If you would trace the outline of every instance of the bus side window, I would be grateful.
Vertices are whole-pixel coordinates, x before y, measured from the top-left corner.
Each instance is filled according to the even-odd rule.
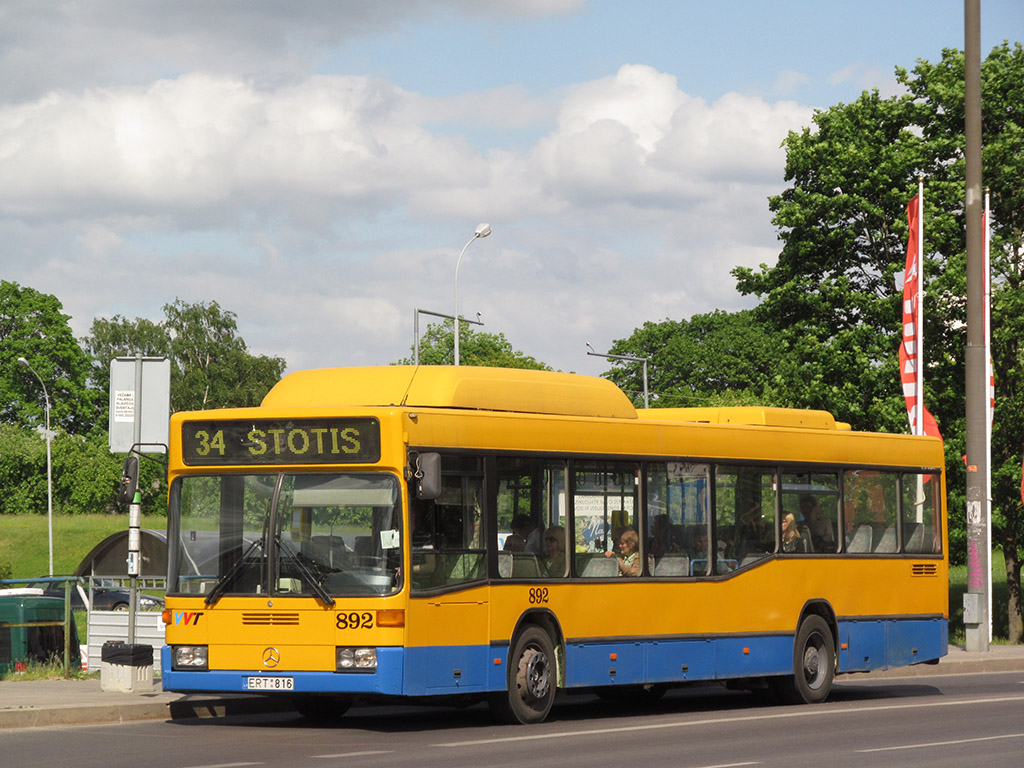
[[[902,552],[916,554],[936,554],[941,552],[941,531],[939,527],[940,491],[941,487],[938,474],[915,474],[908,473],[901,476],[902,492]]]
[[[577,461],[574,465],[573,501],[574,547],[570,542],[575,560],[575,573],[582,577],[614,577],[622,573],[641,575],[648,545],[640,539],[639,479],[640,466],[633,462]],[[630,552],[620,547],[623,535],[631,531],[626,540],[632,541],[635,535],[637,550]]]
[[[649,570],[653,576],[677,578],[690,575],[694,564],[706,566],[708,554],[707,546],[708,538],[710,469],[707,464],[680,462],[648,463],[646,470],[646,498],[644,528],[646,533]]]
[[[497,462],[497,525],[494,534],[499,553],[497,571],[499,578],[544,579],[566,575],[567,515],[565,505],[567,481],[566,462],[559,460],[511,457],[498,457]]]
[[[482,498],[483,474],[481,461],[474,457],[458,457],[442,456],[441,490],[436,499],[428,500],[413,498],[410,525],[412,529],[412,587],[427,589],[481,579],[485,574],[485,552],[482,535]]]
[[[898,550],[895,532],[898,505],[897,474],[870,470],[855,470],[844,474],[845,539],[847,551],[853,553],[894,553]]]

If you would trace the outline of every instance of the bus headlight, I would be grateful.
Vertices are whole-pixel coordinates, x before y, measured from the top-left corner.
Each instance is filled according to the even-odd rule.
[[[174,669],[182,669],[198,671],[206,671],[208,668],[208,646],[172,646],[172,659]]]
[[[336,672],[375,672],[377,665],[377,648],[336,647]]]

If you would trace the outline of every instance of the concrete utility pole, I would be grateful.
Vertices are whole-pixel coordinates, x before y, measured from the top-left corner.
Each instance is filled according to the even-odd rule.
[[[966,402],[968,590],[964,597],[964,617],[967,651],[989,651],[988,627],[990,554],[988,550],[987,487],[986,479],[989,474],[986,439],[988,384],[986,377],[984,334],[984,288],[985,284],[982,231],[982,175],[980,21],[980,0],[965,0],[965,112],[967,299]]]

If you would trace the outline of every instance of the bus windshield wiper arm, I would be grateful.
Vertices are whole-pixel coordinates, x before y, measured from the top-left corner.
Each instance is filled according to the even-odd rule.
[[[335,600],[329,595],[309,568],[302,562],[294,548],[278,535],[275,540],[279,548],[285,550],[292,558],[295,565],[309,583],[316,596],[327,606],[334,606]]]
[[[261,540],[254,540],[215,585],[205,599],[205,605],[210,606],[215,604],[228,585],[241,570],[251,552],[257,547],[262,549],[262,544]]]

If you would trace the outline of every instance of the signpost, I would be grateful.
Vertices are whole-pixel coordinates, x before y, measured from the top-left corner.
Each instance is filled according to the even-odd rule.
[[[110,386],[109,448],[112,453],[166,453],[169,440],[169,414],[170,360],[162,357],[146,357],[139,354],[132,358],[120,357],[111,361]],[[131,473],[128,494],[130,498],[127,572],[129,577],[129,600],[128,643],[135,644],[135,617],[137,606],[137,578],[141,572],[141,495],[137,490],[137,469]]]

